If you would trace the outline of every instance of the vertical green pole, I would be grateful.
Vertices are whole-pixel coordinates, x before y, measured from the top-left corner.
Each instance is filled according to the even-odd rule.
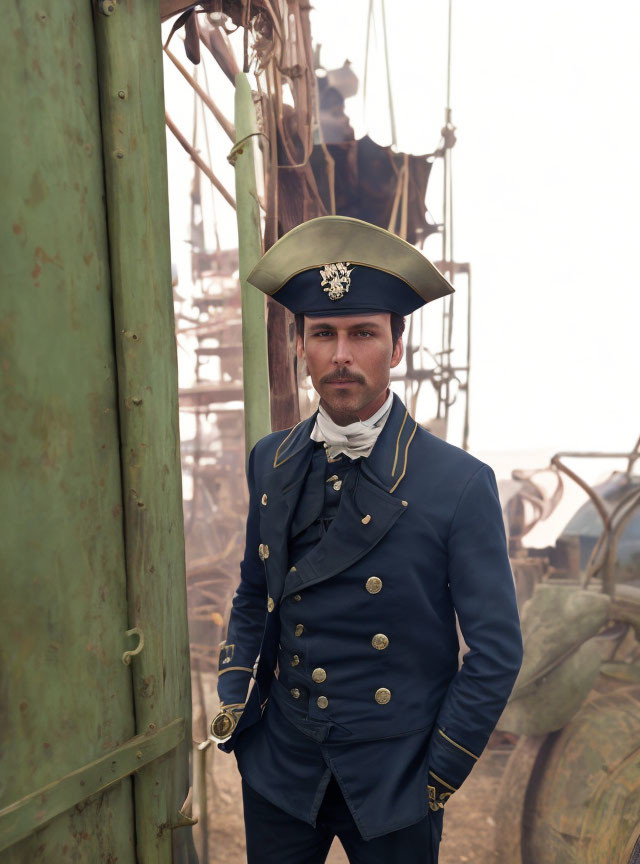
[[[189,860],[190,829],[171,830],[180,820],[178,812],[187,796],[191,727],[191,706],[178,414],[177,364],[171,280],[162,47],[158,0],[140,2],[96,3],[95,31],[104,159],[118,387],[129,627],[138,627],[144,635],[144,649],[131,659],[137,733],[157,729],[176,719],[184,718],[185,737],[177,749],[135,773],[136,844],[139,864],[167,864]]]
[[[247,455],[258,440],[271,431],[267,344],[264,295],[245,280],[247,276],[262,254],[259,206],[257,194],[253,148],[257,129],[254,104],[248,79],[244,73],[237,73],[236,77],[235,112],[236,145],[234,149],[238,232],[239,240],[239,274],[241,286],[243,354],[243,377],[245,412],[245,446]]]

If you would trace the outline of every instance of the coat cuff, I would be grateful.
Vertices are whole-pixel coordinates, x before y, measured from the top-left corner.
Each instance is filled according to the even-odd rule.
[[[222,705],[243,704],[246,700],[247,694],[253,671],[253,666],[242,665],[241,660],[236,654],[234,645],[221,642],[218,669],[218,679],[217,690]]]
[[[453,739],[441,727],[436,727],[431,739],[429,754],[429,783],[439,783],[444,791],[454,792],[460,787],[479,758],[460,742]]]

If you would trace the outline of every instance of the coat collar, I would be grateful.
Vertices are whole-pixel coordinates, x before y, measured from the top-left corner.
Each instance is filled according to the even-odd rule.
[[[410,414],[401,399],[394,393],[390,414],[369,456],[361,460],[361,470],[371,481],[393,494],[406,473],[409,448],[417,429],[418,424]],[[315,423],[317,411],[310,417],[300,422],[290,431],[277,448],[273,462],[274,480],[278,476],[280,488],[286,488],[304,465],[305,471],[315,443],[309,438]]]

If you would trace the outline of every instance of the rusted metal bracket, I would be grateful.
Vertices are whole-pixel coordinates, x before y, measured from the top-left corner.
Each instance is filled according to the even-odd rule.
[[[132,738],[94,761],[60,778],[0,810],[0,852],[28,836],[55,817],[77,804],[115,784],[176,747],[184,739],[184,718],[180,717],[163,727]]]

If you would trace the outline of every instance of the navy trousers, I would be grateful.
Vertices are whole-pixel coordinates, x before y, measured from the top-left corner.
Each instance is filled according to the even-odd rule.
[[[362,839],[335,778],[331,777],[314,827],[288,814],[257,793],[243,779],[242,784],[247,852],[247,864],[324,864],[333,840],[337,835],[351,864],[437,864],[442,827],[443,811],[431,812],[420,822],[368,841]]]

